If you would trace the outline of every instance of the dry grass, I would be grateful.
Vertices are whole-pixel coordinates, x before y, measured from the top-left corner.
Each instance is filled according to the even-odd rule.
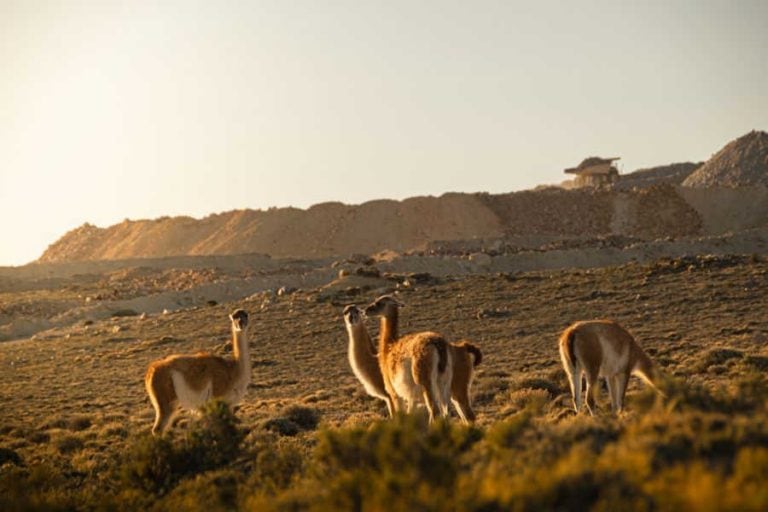
[[[764,483],[768,477],[768,386],[764,372],[768,367],[768,263],[758,258],[726,258],[625,266],[586,271],[533,272],[501,276],[473,276],[416,286],[403,291],[402,333],[435,328],[451,339],[472,339],[485,353],[473,387],[478,425],[470,430],[452,423],[425,430],[421,418],[385,421],[384,402],[365,396],[348,366],[340,304],[307,290],[155,316],[118,318],[51,331],[33,340],[0,343],[0,507],[4,509],[180,509],[335,509],[514,510],[573,509],[583,510],[764,509],[768,503]],[[166,441],[147,438],[154,414],[142,388],[146,364],[169,353],[205,350],[229,354],[227,313],[240,306],[252,314],[253,383],[233,422],[224,414],[205,416],[202,423],[185,415]],[[605,393],[599,399],[601,414],[595,419],[573,414],[556,347],[557,334],[573,320],[608,316],[626,326],[676,382],[663,403],[634,379],[630,385],[626,415],[611,417]],[[510,312],[500,316],[476,315],[479,309]],[[115,325],[131,335],[116,338]]]

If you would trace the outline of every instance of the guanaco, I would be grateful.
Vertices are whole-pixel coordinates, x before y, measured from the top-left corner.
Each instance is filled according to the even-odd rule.
[[[448,410],[453,372],[453,361],[446,340],[440,335],[434,332],[422,332],[399,337],[398,328],[398,309],[404,305],[391,295],[384,295],[365,308],[366,316],[380,316],[380,330],[378,356],[385,387],[392,400],[395,411],[402,409],[401,399],[406,402],[406,411],[410,413],[422,398],[428,410],[430,423],[434,420],[435,414],[448,415]]]
[[[191,355],[175,354],[153,362],[149,365],[145,378],[145,387],[156,413],[156,417],[152,430],[153,435],[162,434],[172,422],[176,414],[182,409],[195,410],[211,398],[219,398],[233,405],[237,404],[243,397],[251,380],[251,369],[247,331],[248,325],[248,315],[243,309],[236,309],[229,317],[231,321],[233,344],[233,358],[226,358],[203,352]]]
[[[586,403],[590,414],[595,415],[595,393],[598,377],[606,377],[613,412],[618,413],[623,410],[625,393],[630,375],[634,374],[663,395],[659,389],[660,373],[657,367],[629,333],[617,323],[609,320],[593,320],[576,322],[564,330],[559,340],[559,348],[563,366],[568,376],[575,412],[580,412],[582,405],[582,375],[586,376]]]

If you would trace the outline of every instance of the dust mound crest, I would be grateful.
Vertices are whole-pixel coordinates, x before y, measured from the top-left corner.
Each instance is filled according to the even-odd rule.
[[[733,187],[762,185],[768,187],[768,133],[761,131],[753,131],[729,143],[702,166],[685,179],[683,185],[689,187],[711,187],[718,186]]]
[[[685,163],[674,163],[666,165],[640,169],[624,175],[621,175],[614,188],[618,190],[630,190],[634,188],[648,188],[653,186],[667,184],[676,185],[680,185],[695,171],[703,165],[703,163],[683,162]]]

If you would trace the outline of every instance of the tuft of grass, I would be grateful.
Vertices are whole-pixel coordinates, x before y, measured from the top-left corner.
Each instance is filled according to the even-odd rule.
[[[551,398],[556,397],[565,392],[567,390],[561,385],[557,384],[558,381],[554,381],[549,378],[535,377],[526,377],[514,381],[512,387],[515,390],[522,390],[527,389],[538,390],[542,390],[547,392]]]
[[[63,435],[55,441],[56,448],[60,453],[65,454],[70,454],[82,450],[84,446],[84,442],[80,437],[73,435]]]
[[[111,438],[115,437],[119,438],[124,439],[128,437],[128,430],[123,424],[119,423],[108,423],[101,428],[100,435],[103,437]]]
[[[282,436],[288,436],[290,437],[298,435],[301,430],[297,424],[287,418],[281,417],[266,420],[263,425],[264,429],[270,432],[273,432]]]
[[[19,466],[23,465],[23,461],[16,451],[8,448],[0,447],[0,467],[7,463],[12,464]]]
[[[768,372],[768,357],[764,356],[760,356],[750,355],[745,358],[745,363],[750,366],[756,370],[764,372]]]
[[[44,444],[50,442],[51,437],[48,432],[40,431],[32,431],[27,435],[26,439],[35,444]]]
[[[712,348],[702,353],[694,366],[694,370],[699,373],[707,371],[708,368],[712,366],[720,366],[733,359],[740,359],[744,357],[743,352],[737,350],[726,348]]]
[[[225,512],[237,509],[238,491],[238,486],[242,477],[238,472],[230,470],[216,470],[197,475],[182,482],[167,495],[160,499],[153,507],[157,510],[165,510],[219,512]]]
[[[316,430],[320,420],[320,415],[318,409],[295,405],[289,407],[282,411],[278,417],[272,418],[264,422],[263,427],[265,430],[284,436],[292,437],[297,435],[302,432]]]
[[[320,418],[320,414],[318,410],[313,408],[301,406],[291,406],[284,411],[282,415],[288,420],[293,422],[303,430],[315,430],[319,424]]]
[[[551,397],[550,393],[543,389],[523,388],[511,393],[509,402],[512,409],[518,411],[525,409],[529,409],[537,415],[541,415],[550,402]]]
[[[67,422],[67,427],[69,430],[77,432],[85,430],[91,427],[92,421],[90,417],[81,415],[70,418]]]
[[[484,406],[493,403],[497,396],[509,389],[509,382],[506,377],[498,376],[489,376],[478,380],[473,386],[473,403],[479,406]]]

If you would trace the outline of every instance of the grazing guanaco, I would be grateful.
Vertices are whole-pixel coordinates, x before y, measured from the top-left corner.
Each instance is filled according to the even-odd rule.
[[[580,412],[582,404],[582,373],[586,378],[586,403],[590,414],[595,415],[595,394],[598,378],[602,376],[606,378],[613,411],[617,414],[623,410],[625,393],[630,375],[635,374],[663,395],[657,386],[660,379],[660,372],[653,362],[626,330],[618,324],[609,320],[578,321],[565,329],[559,340],[559,348],[563,366],[568,376],[575,412]]]
[[[453,363],[447,341],[435,332],[422,332],[399,337],[398,328],[398,310],[403,304],[390,295],[384,295],[365,308],[366,316],[380,316],[380,330],[378,356],[386,390],[392,399],[395,412],[402,408],[401,399],[406,402],[406,411],[410,413],[418,401],[423,400],[428,410],[430,424],[434,419],[436,413],[447,417],[453,371]]]
[[[348,355],[349,362],[354,374],[363,385],[367,393],[386,402],[390,418],[394,415],[394,406],[393,401],[386,389],[375,348],[364,322],[362,310],[355,305],[349,305],[344,308],[343,315],[349,338]]]
[[[156,417],[152,430],[153,435],[162,434],[171,423],[176,414],[182,409],[195,410],[211,398],[219,398],[234,406],[242,399],[251,380],[251,369],[247,331],[248,325],[248,315],[243,309],[237,309],[230,316],[232,330],[233,358],[226,358],[203,352],[191,355],[172,355],[153,362],[149,365],[145,378],[146,389],[156,413]]]

